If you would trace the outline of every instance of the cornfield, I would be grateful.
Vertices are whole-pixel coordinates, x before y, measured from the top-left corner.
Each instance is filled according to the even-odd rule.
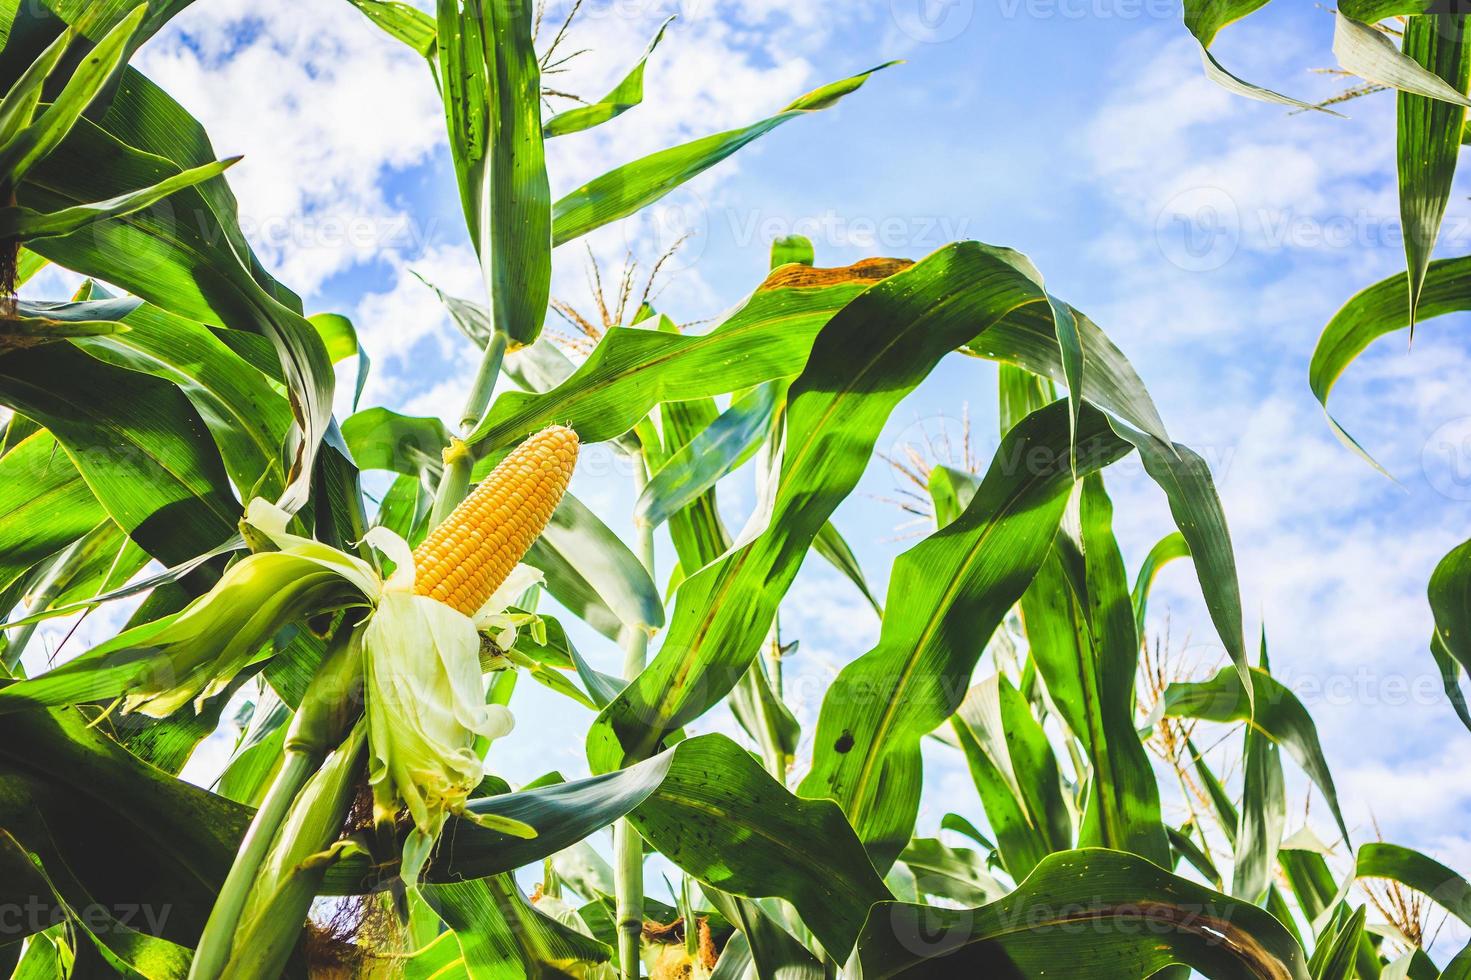
[[[663,309],[660,283],[681,275],[678,240],[643,265],[588,267],[593,307],[553,293],[553,252],[642,215],[775,130],[833,116],[858,127],[868,87],[906,84],[892,61],[822,86],[747,124],[594,168],[586,182],[549,172],[549,142],[638,121],[647,67],[681,39],[667,20],[602,98],[571,96],[579,52],[599,31],[528,0],[334,0],[412,57],[441,102],[451,165],[435,177],[476,260],[476,293],[462,298],[421,272],[456,328],[462,410],[450,421],[385,404],[360,407],[375,354],[347,316],[308,309],[257,253],[206,128],[134,58],[174,17],[217,0],[9,0],[0,5],[0,691],[0,970],[13,978],[182,980],[325,977],[785,980],[835,978],[1466,980],[1471,957],[1440,936],[1447,917],[1471,928],[1471,882],[1440,860],[1349,820],[1308,703],[1274,669],[1269,624],[1249,632],[1238,558],[1208,455],[1176,441],[1126,352],[1020,250],[975,240],[833,266],[799,233],[764,240],[741,301],[725,311]],[[1331,53],[1342,94],[1304,100],[1246,81],[1211,49],[1219,34],[1268,0],[1185,0],[1170,30],[1199,48],[1204,76],[1230,93],[1312,119],[1391,97],[1405,270],[1352,296],[1321,330],[1302,387],[1326,408],[1335,385],[1377,339],[1471,307],[1471,258],[1436,255],[1471,105],[1471,40],[1458,4],[1415,0],[1339,0]],[[825,676],[814,718],[796,707],[790,666],[810,637],[789,628],[804,564],[877,623],[871,647]],[[1471,669],[1471,541],[1426,570],[1437,697],[1471,729],[1461,674]],[[963,422],[895,449],[882,440],[944,364],[994,399],[995,438]],[[904,542],[884,576],[864,568],[844,504],[890,467]],[[1152,482],[1174,529],[1131,565],[1106,477],[1121,462]],[[1192,568],[1220,662],[1185,656],[1150,593],[1168,564]],[[572,772],[509,783],[504,740],[515,730]],[[43,634],[106,622],[97,642],[42,647]],[[1380,464],[1330,415],[1343,454]],[[40,295],[59,269],[80,283],[73,295]],[[633,502],[614,520],[579,493]],[[541,716],[550,697],[581,723],[574,729]],[[969,780],[935,780],[934,758],[948,758]]]

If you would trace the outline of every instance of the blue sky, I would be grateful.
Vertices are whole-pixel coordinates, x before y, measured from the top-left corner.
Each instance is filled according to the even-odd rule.
[[[905,58],[834,110],[788,124],[643,219],[599,231],[588,242],[608,275],[630,249],[646,268],[678,229],[696,233],[673,263],[658,305],[681,322],[712,318],[747,294],[764,273],[769,236],[803,230],[815,239],[819,264],[838,266],[875,253],[916,258],[958,237],[1024,250],[1059,294],[1089,313],[1134,360],[1175,439],[1197,448],[1215,467],[1239,552],[1250,632],[1266,622],[1276,671],[1300,692],[1318,720],[1356,840],[1373,839],[1372,816],[1387,835],[1471,872],[1471,778],[1462,762],[1469,739],[1445,702],[1425,644],[1432,628],[1423,589],[1436,560],[1466,536],[1471,489],[1457,465],[1471,431],[1463,394],[1471,360],[1456,317],[1426,323],[1410,355],[1402,338],[1386,339],[1348,373],[1334,400],[1340,418],[1401,481],[1389,482],[1336,443],[1306,385],[1307,361],[1320,328],[1354,291],[1403,268],[1394,180],[1392,100],[1380,95],[1348,104],[1348,120],[1244,101],[1208,83],[1173,4],[1160,0],[692,0],[591,0],[568,40],[568,50],[591,49],[548,83],[597,98],[633,60],[665,16],[681,15],[649,64],[647,104],[599,130],[555,141],[550,151],[554,193],[662,145],[760,118],[809,88],[895,58]],[[279,277],[307,296],[309,308],[351,314],[376,361],[364,403],[454,417],[474,358],[411,270],[462,296],[479,295],[474,261],[466,246],[435,93],[422,63],[371,28],[347,3],[213,0],[195,5],[143,51],[140,65],[202,119],[221,153],[247,155],[231,175],[247,230]],[[828,679],[875,640],[878,624],[850,588],[816,559],[800,576],[782,613],[787,638],[801,641],[789,688],[809,734]],[[1309,70],[1331,66],[1331,15],[1307,4],[1277,4],[1221,35],[1215,54],[1241,76],[1305,97],[1327,97],[1341,81]],[[889,452],[950,432],[968,404],[983,460],[994,445],[994,368],[955,356],[897,410],[879,446]],[[584,712],[526,684],[518,694],[519,731],[496,748],[496,764],[512,779],[583,771]],[[882,500],[901,485],[881,461],[836,516],[874,581],[886,583],[904,516]],[[1208,673],[1222,658],[1187,565],[1164,574],[1150,626],[1184,664]],[[1130,568],[1170,526],[1162,499],[1133,464],[1109,479]],[[617,529],[628,526],[628,481],[610,456],[591,453],[573,488]],[[948,809],[979,818],[974,792],[957,759],[935,748],[921,829],[931,831]],[[559,250],[554,293],[587,310],[586,253],[580,243]],[[1471,238],[1465,195],[1454,195],[1442,253],[1465,254]],[[724,494],[733,527],[750,503],[749,474]],[[588,635],[583,652],[610,671],[619,657],[608,642]],[[1289,831],[1303,823],[1306,789],[1293,780]],[[1305,818],[1327,837],[1325,808],[1315,799]],[[699,727],[730,731],[730,720],[714,715]]]

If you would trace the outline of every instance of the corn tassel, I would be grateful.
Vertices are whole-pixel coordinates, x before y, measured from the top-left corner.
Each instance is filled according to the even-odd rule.
[[[416,593],[434,598],[468,616],[473,616],[505,581],[545,527],[569,483],[578,453],[579,441],[574,430],[555,425],[526,439],[431,533],[415,552]]]

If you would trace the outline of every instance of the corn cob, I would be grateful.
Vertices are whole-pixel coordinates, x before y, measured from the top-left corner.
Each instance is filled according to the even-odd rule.
[[[567,487],[577,458],[579,442],[574,430],[556,425],[525,439],[415,550],[416,593],[431,597],[467,615],[474,615],[504,582],[544,528]]]

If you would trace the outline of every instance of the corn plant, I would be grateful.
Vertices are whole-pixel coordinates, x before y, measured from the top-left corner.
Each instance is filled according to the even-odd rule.
[[[0,456],[0,965],[13,977],[828,977],[994,976],[1308,978],[1467,976],[1465,954],[1441,972],[1428,954],[1422,895],[1471,919],[1471,884],[1424,855],[1380,841],[1354,848],[1311,716],[1271,672],[1267,642],[1248,644],[1227,520],[1202,457],[1171,438],[1141,379],[1101,327],[1056,295],[1021,252],[976,241],[823,269],[805,239],[773,242],[769,274],[712,326],[682,330],[652,302],[608,304],[576,361],[545,336],[553,249],[643,208],[770,131],[855,94],[871,71],[815,90],[767,118],[622,164],[553,202],[544,146],[637,110],[658,37],[607,97],[543,119],[544,72],[558,42],[540,45],[528,0],[439,0],[433,16],[405,3],[351,0],[375,24],[422,55],[442,94],[458,192],[484,295],[441,298],[472,349],[470,395],[454,426],[376,406],[333,417],[336,362],[369,363],[348,318],[306,311],[251,251],[203,126],[126,60],[186,2],[15,4],[1,59],[2,238],[16,287],[49,261],[88,280],[67,302],[11,298],[0,337],[0,402],[10,410]],[[898,404],[949,357],[998,382],[1001,442],[991,461],[924,467],[925,536],[896,559],[881,600],[834,522]],[[781,606],[810,553],[830,561],[882,618],[878,642],[834,678],[809,741],[783,695]],[[587,709],[582,740],[590,776],[512,786],[494,773],[523,675]],[[1211,677],[1174,676],[1147,635],[1150,585],[1165,562],[1189,558],[1229,662]],[[1130,576],[1116,539],[1105,471],[1136,453],[1178,526]],[[567,491],[581,447],[606,443],[633,462],[632,547]],[[132,598],[142,602],[117,635],[38,673],[22,658],[38,624]],[[918,835],[926,738],[962,758],[976,785],[934,838]],[[1282,752],[1301,768],[1332,815],[1332,843],[1287,823]],[[225,725],[241,732],[230,762],[208,790],[177,777],[200,742]],[[752,460],[760,498],[738,538],[721,521],[718,490]],[[748,739],[697,733],[713,711],[731,711]],[[663,902],[645,865],[655,852],[680,872]],[[572,618],[611,649],[585,653],[570,639]],[[666,532],[678,564],[660,575],[653,543]],[[1224,750],[1201,749],[1211,727],[1229,736]],[[612,860],[590,841],[613,827]],[[1434,263],[1421,299],[1438,303]]]

